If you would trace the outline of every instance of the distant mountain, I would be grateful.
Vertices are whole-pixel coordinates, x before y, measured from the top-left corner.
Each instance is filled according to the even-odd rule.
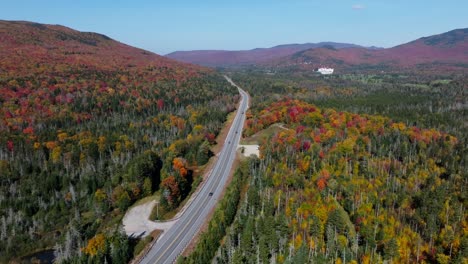
[[[468,29],[458,29],[452,31],[437,35],[421,38],[411,42],[386,49],[368,49],[357,47],[338,49],[327,47],[307,49],[278,59],[274,59],[262,64],[263,66],[282,67],[300,67],[308,69],[323,66],[332,67],[338,70],[347,70],[345,71],[360,69],[382,70],[413,69],[432,71],[443,70],[457,70],[468,71]]]
[[[0,20],[0,76],[12,74],[16,75],[31,74],[45,69],[40,65],[47,65],[47,69],[52,67],[54,71],[64,71],[68,69],[76,69],[121,70],[139,69],[148,67],[169,69],[182,68],[191,71],[201,70],[201,67],[181,63],[147,51],[129,46],[111,39],[103,34],[84,32],[80,32],[60,25],[50,25],[21,21],[6,21]]]
[[[192,63],[200,65],[213,67],[236,66],[242,66],[256,64],[293,54],[296,52],[314,48],[329,47],[336,49],[351,48],[364,48],[364,47],[353,44],[330,42],[322,42],[318,43],[292,44],[281,45],[269,48],[258,48],[250,50],[236,51],[214,50],[177,51],[166,55],[167,57],[184,62]],[[372,49],[376,49],[374,46]]]

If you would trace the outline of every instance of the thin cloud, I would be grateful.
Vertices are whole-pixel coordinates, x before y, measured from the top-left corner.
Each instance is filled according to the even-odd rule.
[[[352,6],[352,9],[355,10],[361,10],[366,8],[367,7],[361,4],[356,4]]]

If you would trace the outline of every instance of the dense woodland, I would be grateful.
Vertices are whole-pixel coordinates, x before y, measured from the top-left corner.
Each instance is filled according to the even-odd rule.
[[[220,75],[207,73],[176,81],[177,72],[168,69],[148,69],[149,72],[88,70],[72,72],[60,72],[18,77],[7,76],[0,79],[1,122],[0,127],[0,241],[0,262],[24,255],[43,248],[54,248],[58,260],[86,262],[88,258],[95,262],[125,263],[132,255],[131,244],[118,228],[119,222],[125,211],[133,202],[162,188],[162,204],[169,209],[176,207],[190,191],[193,180],[192,167],[206,163],[211,154],[210,149],[228,113],[234,109],[239,96]]]
[[[248,192],[218,258],[218,262],[248,263],[276,261],[280,263],[302,263],[309,262],[328,263],[332,261],[370,263],[391,260],[397,263],[434,262],[462,262],[466,260],[467,246],[466,191],[465,148],[456,137],[433,129],[422,129],[375,115],[362,115],[321,108],[298,100],[281,100],[258,112],[247,123],[247,133],[257,132],[276,122],[282,122],[289,128],[277,133],[270,139],[269,144],[262,144],[260,164],[252,171]]]
[[[237,81],[251,93],[253,99],[252,110],[243,135],[248,137],[276,123],[284,123],[284,128],[277,131],[261,144],[261,158],[248,168],[249,182],[233,224],[229,228],[215,259],[219,263],[377,263],[385,261],[396,263],[465,263],[468,257],[468,228],[466,191],[467,183],[466,78],[458,75],[443,79],[425,76],[368,76],[352,75],[327,77],[307,76],[296,77],[272,76],[251,73],[237,75]],[[206,243],[185,261],[196,263],[204,256],[199,252],[211,252],[213,245]],[[215,229],[206,237],[212,237],[220,232]]]

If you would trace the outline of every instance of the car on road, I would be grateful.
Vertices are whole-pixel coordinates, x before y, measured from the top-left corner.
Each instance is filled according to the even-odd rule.
[[[213,192],[211,192],[210,191],[209,196],[213,196]]]

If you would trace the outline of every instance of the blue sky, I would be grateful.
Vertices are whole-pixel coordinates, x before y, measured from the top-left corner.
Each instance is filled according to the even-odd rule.
[[[210,49],[225,49],[234,50],[273,46],[281,44],[331,41],[352,43],[369,46],[391,47],[420,37],[441,33],[457,28],[468,28],[468,0],[447,0],[443,1],[423,0],[287,0],[239,0],[235,1],[213,0],[204,1],[174,0],[165,1],[121,0],[2,0],[0,11],[0,20],[24,20],[50,24],[60,24],[82,31],[98,32],[122,42],[161,54],[165,54],[177,50]]]

